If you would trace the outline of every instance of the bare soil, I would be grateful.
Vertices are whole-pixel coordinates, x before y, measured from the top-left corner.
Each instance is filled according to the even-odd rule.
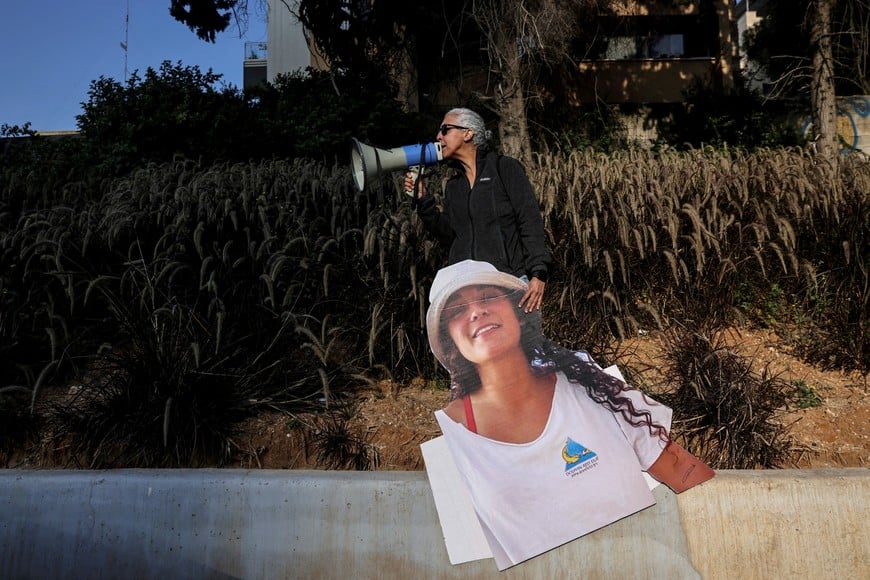
[[[420,448],[421,444],[441,434],[433,412],[447,404],[447,387],[420,377],[406,384],[384,381],[358,392],[347,424],[347,439],[339,436],[332,439],[351,451],[368,450],[366,465],[335,464],[335,446],[328,452],[322,452],[323,434],[331,429],[322,417],[293,417],[277,412],[260,414],[243,425],[230,461],[222,467],[256,469],[337,469],[366,468],[380,470],[425,470]],[[870,466],[870,403],[867,374],[820,369],[797,358],[777,335],[769,331],[731,329],[726,336],[729,346],[752,362],[753,371],[760,374],[764,368],[789,384],[803,386],[805,393],[817,401],[817,405],[801,408],[797,400],[783,411],[779,419],[786,428],[794,450],[788,468],[865,467]],[[663,359],[661,341],[654,337],[648,336],[625,342],[619,352],[627,353],[617,362],[621,367],[638,373],[645,384],[661,384],[657,372]],[[8,455],[0,467],[45,469],[69,467],[68,459],[50,435],[46,435],[40,446]],[[64,388],[56,396],[71,396]]]
[[[870,463],[870,398],[868,394],[868,375],[856,372],[826,371],[807,364],[796,358],[774,333],[762,331],[733,330],[729,334],[729,345],[752,361],[753,370],[760,373],[765,365],[789,384],[802,384],[809,394],[821,399],[817,407],[799,408],[797,404],[785,410],[780,420],[786,425],[795,449],[790,468],[865,467]],[[407,385],[384,381],[360,393],[356,412],[349,424],[350,432],[375,450],[377,459],[374,468],[380,470],[421,470],[425,468],[419,445],[441,434],[432,413],[447,403],[448,391],[422,379],[416,379]],[[231,467],[282,469],[316,469],[328,467],[306,441],[306,429],[300,429],[299,421],[278,413],[260,415],[249,422]],[[661,345],[655,337],[633,339],[623,350],[632,353],[619,363],[637,370],[656,368],[656,361],[660,359]]]

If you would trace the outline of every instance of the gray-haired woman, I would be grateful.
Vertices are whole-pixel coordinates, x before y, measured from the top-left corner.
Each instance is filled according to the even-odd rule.
[[[470,109],[456,107],[445,114],[436,137],[442,148],[443,159],[448,160],[456,171],[446,184],[441,210],[432,195],[427,195],[422,181],[409,173],[405,176],[405,190],[415,190],[418,214],[428,230],[449,248],[449,265],[469,258],[490,263],[499,270],[528,281],[528,290],[520,299],[519,304],[528,311],[540,309],[545,287],[552,265],[540,209],[531,184],[522,166],[516,159],[491,151],[488,145],[490,135],[481,116]]]

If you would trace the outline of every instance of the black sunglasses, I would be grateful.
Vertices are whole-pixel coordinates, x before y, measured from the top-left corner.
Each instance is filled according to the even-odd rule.
[[[442,124],[439,129],[441,135],[446,136],[451,129],[456,129],[467,130],[470,128],[462,126],[449,124]]]

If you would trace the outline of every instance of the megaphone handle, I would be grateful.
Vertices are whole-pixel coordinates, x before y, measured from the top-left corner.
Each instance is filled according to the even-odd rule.
[[[408,166],[408,171],[414,175],[414,179],[413,186],[411,190],[405,190],[405,193],[409,196],[413,198],[417,194],[418,190],[418,185],[424,171],[424,166],[417,165],[413,166]]]

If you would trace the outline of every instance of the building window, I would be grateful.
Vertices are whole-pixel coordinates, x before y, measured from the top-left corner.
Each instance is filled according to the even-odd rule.
[[[685,56],[683,34],[666,34],[657,36],[635,37],[623,36],[609,38],[604,58],[611,60],[639,59],[676,58]]]

